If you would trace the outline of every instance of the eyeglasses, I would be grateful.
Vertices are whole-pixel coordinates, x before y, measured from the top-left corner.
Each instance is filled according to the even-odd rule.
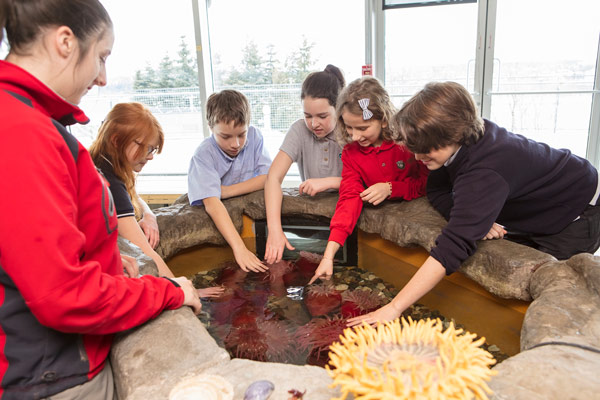
[[[159,148],[151,145],[147,145],[147,156],[156,154]],[[136,140],[134,140],[134,144],[135,143],[139,146],[144,146],[144,144]]]

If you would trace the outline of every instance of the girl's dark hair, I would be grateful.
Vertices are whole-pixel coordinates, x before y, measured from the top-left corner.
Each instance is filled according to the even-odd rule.
[[[313,72],[306,77],[302,85],[301,94],[301,99],[303,100],[307,97],[327,99],[331,106],[335,107],[337,99],[339,93],[345,85],[345,79],[340,69],[330,64],[329,63],[323,71]]]
[[[17,54],[23,54],[27,52],[29,46],[35,41],[45,28],[52,26],[66,26],[70,28],[79,42],[80,50],[80,59],[86,54],[93,39],[101,37],[107,29],[112,27],[112,22],[106,10],[98,0],[0,0],[0,42],[2,38],[2,28],[5,28],[10,51]]]
[[[477,110],[474,100],[468,91],[461,85],[455,82],[432,82],[425,85],[423,89],[406,102],[394,117],[394,126],[400,133],[404,143],[411,152],[425,154],[452,144],[469,145],[476,143],[484,134],[484,123]]]

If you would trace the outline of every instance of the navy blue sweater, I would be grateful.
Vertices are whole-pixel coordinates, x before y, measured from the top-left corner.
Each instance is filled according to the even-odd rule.
[[[511,230],[534,234],[557,234],[581,214],[595,194],[598,181],[598,172],[589,162],[564,149],[559,150],[510,132],[485,119],[485,134],[475,145],[462,146],[451,164],[431,172],[427,184],[427,192],[430,202],[448,221],[430,255],[440,262],[449,274],[457,270],[463,261],[475,252],[477,246],[476,241],[482,239],[489,231],[494,221]]]

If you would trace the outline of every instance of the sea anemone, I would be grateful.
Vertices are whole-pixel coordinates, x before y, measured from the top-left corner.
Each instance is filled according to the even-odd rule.
[[[272,282],[281,279],[284,275],[292,270],[294,266],[290,261],[282,260],[273,264],[269,264],[268,267],[269,268],[265,275],[264,279],[268,279]]]
[[[348,328],[340,338],[341,343],[337,342],[330,347],[328,372],[334,381],[332,386],[341,385],[342,400],[351,392],[355,399],[471,399],[475,397],[479,399],[487,399],[486,394],[492,393],[486,383],[495,372],[488,368],[495,363],[491,354],[479,347],[485,342],[484,338],[474,341],[476,335],[455,328],[453,323],[443,332],[441,320],[422,320],[415,322],[409,317],[408,322],[403,318],[381,324],[374,328],[366,324],[356,328]]]
[[[294,262],[299,272],[305,277],[311,278],[321,261],[323,256],[318,254],[304,251],[300,251],[299,254],[300,257]]]
[[[309,360],[311,364],[324,366],[327,361],[327,352],[331,344],[340,338],[347,326],[347,320],[337,315],[333,317],[319,318],[314,318],[307,323],[296,330],[296,341],[300,349],[309,352]]]
[[[382,305],[383,299],[379,294],[381,292],[375,292],[371,290],[363,290],[358,288],[353,290],[348,290],[342,293],[342,298],[341,313],[345,318],[349,318],[368,313],[378,308]]]
[[[298,357],[300,353],[294,341],[287,324],[284,322],[276,320],[266,320],[258,322],[258,332],[264,339],[267,344],[266,361],[286,363]]]
[[[340,306],[342,299],[341,295],[330,282],[321,284],[312,285],[308,286],[304,302],[310,314],[314,316],[326,315],[335,310]]]
[[[232,327],[225,339],[224,342],[226,348],[233,357],[248,359],[258,361],[267,361],[267,355],[268,345],[263,335],[258,332],[257,326],[242,325],[238,327]]]

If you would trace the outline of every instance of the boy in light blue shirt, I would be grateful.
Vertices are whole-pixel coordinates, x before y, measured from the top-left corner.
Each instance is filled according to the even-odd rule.
[[[234,90],[224,90],[209,96],[206,106],[208,125],[212,132],[211,136],[203,141],[196,150],[191,160],[188,175],[188,196],[191,206],[203,206],[233,251],[236,261],[244,271],[263,272],[268,268],[250,251],[246,247],[221,200],[263,189],[271,160],[263,144],[263,138],[259,130],[250,125],[250,108],[247,98],[241,93]]]

